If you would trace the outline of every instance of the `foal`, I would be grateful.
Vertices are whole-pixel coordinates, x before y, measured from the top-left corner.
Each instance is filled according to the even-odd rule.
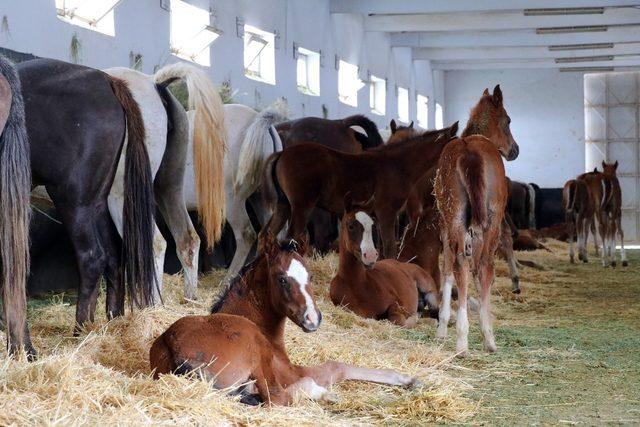
[[[620,239],[621,251],[621,261],[623,266],[628,266],[624,244],[624,233],[621,224],[621,197],[622,197],[620,184],[616,174],[618,165],[618,161],[612,164],[608,164],[602,161],[603,175],[609,183],[606,185],[607,193],[604,206],[605,216],[608,223],[607,230],[607,240],[603,244],[603,256],[608,257],[612,266],[616,266],[615,255],[615,247],[616,233]]]
[[[330,294],[332,302],[338,306],[344,306],[361,317],[381,320],[386,319],[400,326],[410,328],[415,327],[420,313],[424,308],[428,308],[430,315],[436,319],[438,311],[438,287],[431,276],[416,264],[400,262],[394,259],[387,259],[377,262],[378,254],[373,242],[372,233],[373,219],[360,207],[352,205],[347,194],[345,202],[345,211],[341,222],[340,237],[339,264],[337,273],[331,282]]]
[[[451,294],[455,275],[458,288],[459,308],[457,318],[457,353],[464,357],[468,351],[467,291],[470,269],[478,280],[480,296],[480,320],[485,350],[492,352],[496,351],[490,316],[490,288],[494,278],[494,255],[499,242],[507,200],[507,183],[501,155],[508,160],[514,160],[520,151],[509,129],[510,118],[504,108],[501,89],[498,84],[491,95],[486,89],[477,105],[473,108],[466,128],[461,137],[455,140],[445,147],[440,158],[438,171],[435,182],[435,195],[440,217],[444,257],[444,283],[437,336],[445,339],[450,316]]]
[[[305,261],[296,251],[295,241],[285,245],[279,244],[273,236],[267,233],[260,237],[259,254],[253,263],[247,265],[218,302],[214,304],[211,315],[184,317],[173,324],[155,341],[150,350],[150,363],[156,379],[160,374],[176,373],[182,374],[194,371],[213,381],[216,388],[237,387],[237,392],[243,395],[242,402],[255,404],[261,402],[288,406],[300,392],[314,399],[329,398],[327,387],[342,380],[359,380],[399,386],[414,387],[420,384],[415,377],[403,375],[391,370],[366,369],[332,361],[317,366],[305,367],[292,364],[287,355],[284,340],[285,324],[287,317],[306,332],[316,331],[320,325],[322,317],[313,298],[313,291]]]

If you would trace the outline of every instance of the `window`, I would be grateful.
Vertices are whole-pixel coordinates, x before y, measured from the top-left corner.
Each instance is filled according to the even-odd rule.
[[[429,112],[428,101],[429,101],[428,97],[418,94],[417,97],[417,121],[419,126],[424,129],[428,129],[428,118]]]
[[[443,111],[442,106],[438,103],[436,101],[435,119],[435,123],[436,129],[442,129],[443,127]]]
[[[275,76],[275,36],[276,35],[245,24],[244,29],[244,62],[245,76],[249,78],[270,84],[275,85],[276,81]]]
[[[69,23],[100,32],[107,35],[115,36],[114,8],[123,0],[55,0],[57,14],[59,18]]]
[[[370,104],[371,112],[375,114],[382,115],[386,115],[386,81],[371,74],[370,83]]]
[[[350,106],[357,107],[358,103],[357,96],[358,91],[365,85],[358,76],[358,68],[357,66],[341,60],[339,61],[338,80],[338,92],[340,101]]]
[[[397,91],[398,113],[398,117],[400,121],[405,123],[409,123],[409,94],[407,89],[402,87],[398,87]]]
[[[297,86],[299,91],[308,95],[319,96],[320,94],[320,54],[297,46]]]
[[[210,66],[210,46],[220,35],[219,31],[210,26],[210,14],[208,10],[202,9],[180,0],[171,0],[171,52],[177,56],[184,59],[195,62],[201,65]]]

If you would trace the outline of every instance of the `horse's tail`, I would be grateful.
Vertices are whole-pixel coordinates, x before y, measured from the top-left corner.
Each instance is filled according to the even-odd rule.
[[[245,199],[249,197],[260,185],[261,175],[264,168],[265,161],[269,155],[275,152],[282,151],[283,147],[282,142],[277,132],[273,126],[279,123],[287,120],[287,116],[278,108],[270,107],[258,113],[246,130],[240,150],[238,166],[234,182],[234,191],[237,197]]]
[[[354,115],[342,119],[343,125],[349,127],[354,126],[358,126],[364,129],[367,135],[366,139],[362,138],[358,138],[359,142],[361,143],[364,150],[382,145],[383,145],[383,140],[376,124],[365,116],[363,115]]]
[[[159,293],[155,271],[153,242],[155,202],[153,192],[153,179],[147,149],[145,143],[145,129],[141,111],[125,81],[108,75],[112,90],[125,112],[127,127],[127,144],[125,158],[123,225],[123,237],[122,264],[130,303],[133,308],[134,302],[139,308],[155,304],[154,295]]]
[[[282,152],[276,152],[267,158],[264,169],[262,184],[262,193],[265,205],[268,209],[273,210],[277,203],[282,197],[282,192],[278,183],[275,169]]]
[[[528,200],[528,226],[531,230],[536,228],[535,212],[535,205],[536,201],[535,196],[535,191],[533,187],[529,184],[525,184],[527,189],[528,195],[527,202]]]
[[[25,345],[29,337],[25,335],[26,329],[26,282],[29,271],[29,231],[31,178],[30,155],[25,120],[25,113],[19,77],[10,63],[0,56],[0,101],[11,101],[5,123],[0,123],[0,255],[2,262],[2,293],[7,335],[8,348],[14,351]]]
[[[196,194],[198,198],[198,213],[204,228],[207,241],[210,247],[220,238],[225,220],[225,200],[223,164],[224,160],[226,132],[224,124],[224,111],[222,101],[216,88],[204,72],[194,66],[183,63],[175,63],[162,68],[155,73],[155,83],[161,86],[166,86],[175,80],[182,79],[186,84],[189,95],[189,109],[195,111],[193,138],[193,152]]]
[[[467,218],[467,228],[474,226],[482,228],[482,226],[488,219],[487,205],[486,198],[487,200],[484,175],[484,165],[482,157],[477,153],[473,151],[467,151],[464,155],[458,158],[457,167],[459,178],[467,194],[467,199],[471,213],[470,218]]]
[[[564,210],[567,215],[573,214],[575,210],[576,197],[577,189],[577,183],[575,180],[571,180],[563,189],[563,194]]]

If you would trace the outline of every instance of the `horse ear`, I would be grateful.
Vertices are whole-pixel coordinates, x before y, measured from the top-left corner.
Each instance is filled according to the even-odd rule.
[[[349,190],[344,196],[343,200],[344,208],[345,212],[350,212],[353,208],[353,200],[351,192]]]
[[[503,95],[499,83],[494,89],[492,98],[494,105],[499,106],[501,106],[503,102]]]
[[[604,169],[606,165],[605,161],[604,160],[601,162],[603,169]]]
[[[413,129],[414,125],[414,121],[411,121],[410,125],[408,127],[409,129]]]
[[[595,167],[593,172],[595,173],[599,172],[598,171],[597,167]]]
[[[485,87],[484,93],[483,91],[483,96],[489,96],[490,94],[487,87],[486,89]]]
[[[396,132],[397,128],[397,125],[394,119],[392,119],[390,123],[390,127],[392,132],[392,134]]]
[[[619,163],[616,159],[616,162],[614,164],[614,169],[618,169],[617,168],[619,164]]]
[[[459,129],[459,121],[457,121],[450,127],[449,136],[451,138],[453,138],[457,136],[457,133]]]

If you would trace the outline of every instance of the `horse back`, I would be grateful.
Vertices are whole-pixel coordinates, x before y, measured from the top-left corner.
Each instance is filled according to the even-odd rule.
[[[343,125],[341,120],[331,120],[315,117],[306,117],[278,124],[276,128],[281,136],[282,141],[285,148],[291,147],[299,144],[313,142],[340,151],[351,153],[362,152],[362,146],[355,137],[352,129]]]

